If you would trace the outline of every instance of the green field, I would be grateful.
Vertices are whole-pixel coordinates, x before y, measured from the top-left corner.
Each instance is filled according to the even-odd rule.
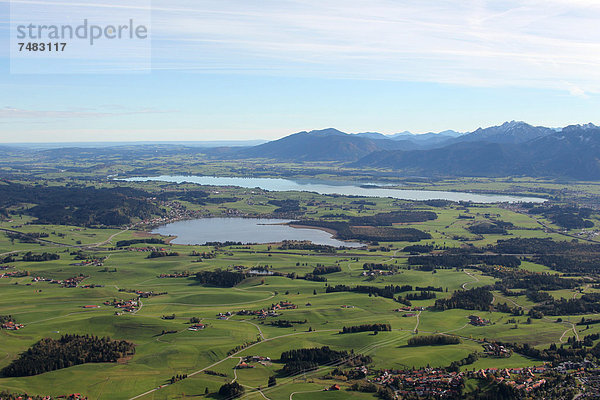
[[[449,298],[455,291],[492,285],[499,280],[474,268],[457,268],[426,271],[410,267],[404,248],[412,242],[381,242],[362,249],[342,250],[330,255],[306,250],[285,251],[266,244],[240,247],[163,245],[179,256],[148,259],[148,252],[131,251],[148,245],[136,244],[124,249],[113,248],[118,240],[148,238],[148,232],[140,228],[97,228],[39,224],[29,216],[14,216],[0,222],[1,229],[25,233],[44,233],[43,241],[24,243],[0,233],[0,255],[18,254],[17,260],[7,263],[16,270],[29,273],[25,277],[0,279],[0,315],[11,315],[26,327],[17,331],[0,330],[0,368],[4,367],[39,340],[46,337],[57,338],[64,334],[87,334],[128,340],[136,344],[135,356],[115,363],[85,364],[28,377],[0,377],[0,388],[13,392],[52,395],[80,392],[92,399],[130,399],[154,389],[141,399],[214,398],[221,385],[234,380],[245,386],[247,399],[308,399],[316,396],[323,399],[374,398],[371,394],[348,391],[350,383],[341,381],[341,392],[322,392],[335,381],[323,377],[335,367],[330,365],[298,376],[282,376],[279,358],[284,350],[324,346],[372,356],[371,370],[444,367],[473,353],[482,353],[482,340],[526,343],[539,348],[555,343],[564,343],[572,336],[600,332],[600,325],[572,327],[582,316],[528,320],[527,315],[513,317],[505,312],[453,309],[438,312],[430,308],[437,299],[413,300],[413,306],[426,308],[413,317],[394,310],[403,305],[389,298],[353,292],[325,293],[327,285],[371,286],[402,285],[442,287],[436,298]],[[358,209],[353,198],[302,193],[275,193],[236,188],[218,188],[222,196],[238,196],[240,200],[226,205],[185,203],[187,207],[212,216],[226,215],[231,208],[250,216],[270,214],[276,207],[266,203],[272,199],[292,198],[300,200],[313,217],[342,210],[349,217],[410,207],[437,212],[437,220],[395,225],[404,228],[417,228],[433,237],[418,244],[432,244],[438,249],[471,246],[483,247],[514,237],[568,239],[564,234],[546,230],[530,215],[496,205],[468,205],[450,204],[438,207],[390,199],[367,199],[375,204]],[[242,266],[246,268],[268,265],[277,273],[303,276],[319,265],[340,265],[341,271],[326,275],[328,283],[278,276],[250,277],[232,289],[200,285],[192,278],[158,278],[160,274],[187,271],[191,273]],[[516,354],[506,360],[483,357],[462,369],[540,365],[541,361]],[[406,345],[411,336],[437,333],[461,337],[460,345],[411,347]],[[142,307],[134,313],[116,315],[117,309],[103,304],[107,300],[137,298],[130,290],[165,294],[141,299]],[[262,319],[248,315],[235,315],[239,310],[259,310],[281,301],[293,302],[298,309],[282,311],[279,317]],[[468,228],[474,223],[500,219],[514,225],[506,234],[473,234]],[[342,327],[376,322],[390,324],[391,332],[339,334]],[[391,264],[399,269],[395,275],[369,278],[362,275],[364,263]],[[33,276],[60,280],[84,275],[82,284],[97,286],[92,288],[65,288],[47,281],[32,282]],[[523,295],[508,298],[494,290],[494,304],[507,302],[526,311],[536,304]],[[275,362],[243,370],[234,369],[242,356],[268,356]],[[57,253],[61,259],[41,262],[20,261],[18,257],[28,251]],[[104,261],[102,266],[77,266],[77,250]],[[519,268],[534,273],[555,273],[549,267],[525,260]],[[566,289],[548,292],[557,299],[581,297],[581,291]],[[190,317],[200,318],[207,328],[196,332],[186,330]],[[270,322],[279,319],[307,322],[288,328],[274,327]],[[472,326],[468,317],[474,313],[491,322],[485,326]],[[216,257],[199,262],[192,252],[215,252]],[[171,376],[188,373],[189,377],[174,384],[167,384]],[[157,190],[157,183],[134,183],[133,187]],[[275,375],[279,384],[267,389],[268,377]],[[584,294],[599,291],[589,285],[582,289]],[[234,313],[226,320],[217,318],[218,313]],[[169,184],[160,187],[169,189],[177,186]],[[161,318],[174,313],[175,319]],[[207,374],[206,369],[222,375]],[[96,304],[100,308],[82,308]]]

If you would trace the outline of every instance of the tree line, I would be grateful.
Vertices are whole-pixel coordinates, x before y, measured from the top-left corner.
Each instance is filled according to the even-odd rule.
[[[247,274],[239,272],[235,272],[219,269],[213,271],[203,271],[196,273],[195,278],[198,282],[202,284],[206,284],[219,287],[233,287],[240,283],[247,278]]]
[[[285,364],[281,371],[287,375],[292,375],[306,371],[317,369],[321,365],[337,362],[341,362],[351,366],[357,366],[372,363],[371,356],[349,353],[345,350],[339,351],[333,350],[326,346],[319,348],[306,348],[290,350],[282,352],[280,357],[280,361]]]
[[[415,336],[411,337],[408,341],[408,346],[426,346],[447,345],[460,344],[461,342],[460,338],[455,336],[451,336],[445,335],[438,334],[434,335],[420,336]]]
[[[342,271],[341,267],[339,265],[336,265],[332,266],[319,266],[315,267],[312,273],[314,275],[321,275],[333,273]]]
[[[177,256],[181,255],[177,252],[157,251],[153,251],[148,254],[147,258],[151,259],[153,258],[170,257]]]
[[[410,256],[408,259],[408,265],[420,265],[422,270],[429,271],[439,268],[464,268],[475,264],[498,265],[504,266],[510,268],[516,268],[522,263],[516,256],[492,255],[470,254],[452,254],[448,252],[440,255],[418,256]]]
[[[50,253],[46,252],[39,254],[35,254],[31,252],[28,252],[23,255],[21,259],[22,261],[33,262],[40,262],[56,260],[60,259],[60,255],[55,253]]]
[[[469,310],[474,310],[489,311],[493,299],[493,295],[488,288],[481,287],[472,289],[455,291],[449,299],[437,299],[434,306],[437,310],[443,311],[443,310],[459,308]]]
[[[331,286],[327,286],[326,293],[344,292],[348,292],[365,293],[371,295],[375,295],[388,298],[393,299],[395,294],[404,291],[405,287],[396,285],[388,285],[384,287],[368,286],[364,285],[360,285],[353,287],[341,284],[339,285]]]
[[[11,377],[30,376],[75,365],[87,363],[115,362],[120,358],[134,353],[136,347],[133,343],[123,340],[112,340],[108,337],[101,337],[86,335],[74,335],[66,334],[59,339],[43,338],[0,371],[2,375]]]
[[[117,247],[125,247],[130,246],[134,244],[139,244],[143,243],[150,244],[165,244],[165,241],[163,239],[155,238],[147,238],[143,239],[139,239],[121,240],[117,241],[115,245]]]
[[[55,186],[29,185],[6,181],[0,187],[0,208],[14,207],[23,204],[34,204],[36,205],[18,212],[38,218],[36,223],[43,224],[86,226],[121,226],[131,223],[133,218],[147,219],[153,216],[164,216],[166,212],[151,202],[151,193],[141,190],[125,187],[108,188]]]
[[[370,331],[374,332],[385,331],[391,331],[392,329],[390,323],[375,323],[371,324],[366,324],[354,326],[348,326],[347,328],[345,325],[339,333],[343,334]]]

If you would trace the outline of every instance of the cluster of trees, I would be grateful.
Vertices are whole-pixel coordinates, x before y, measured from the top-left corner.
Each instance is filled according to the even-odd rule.
[[[510,229],[514,227],[513,223],[501,221],[494,221],[492,222],[482,222],[474,224],[468,227],[468,229],[471,233],[478,234],[508,234],[507,229]]]
[[[308,320],[304,319],[306,320],[278,320],[272,321],[271,320],[270,325],[277,327],[284,328],[289,328],[294,326],[294,324],[306,324]]]
[[[223,247],[234,246],[242,246],[243,244],[242,242],[230,241],[221,242],[217,241],[212,241],[214,242],[205,242],[205,246]],[[215,257],[211,257],[209,258],[213,258]]]
[[[2,324],[10,322],[16,322],[13,316],[11,315],[0,315],[0,324]]]
[[[149,258],[157,258],[173,256],[177,256],[181,255],[177,252],[157,251],[153,251],[146,257]]]
[[[536,290],[527,290],[525,293],[527,298],[533,302],[537,303],[546,302],[552,302],[554,299],[554,297],[548,293]]]
[[[390,285],[383,287],[369,286],[361,285],[354,287],[349,286],[340,284],[335,286],[327,286],[326,293],[343,292],[347,292],[366,293],[370,295],[375,295],[388,298],[393,299],[395,294],[405,291],[405,287],[396,285]]]
[[[431,239],[431,235],[418,229],[412,228],[375,227],[363,224],[355,226],[347,222],[339,221],[304,220],[292,222],[295,224],[318,227],[335,230],[337,237],[343,240],[376,241],[401,241],[416,242],[422,240]]]
[[[416,286],[414,290],[417,291],[431,291],[438,292],[442,292],[445,290],[441,287],[434,287],[430,285],[425,287]]]
[[[399,302],[402,303],[418,300],[424,300],[433,299],[437,297],[435,292],[427,291],[421,291],[418,293],[410,293],[406,295],[401,299],[398,299]]]
[[[196,204],[202,205],[211,204],[216,204],[231,203],[235,202],[240,201],[240,198],[236,197],[208,197],[196,202]]]
[[[371,331],[375,332],[384,331],[391,331],[392,329],[390,323],[376,323],[372,324],[366,324],[355,326],[343,327],[342,331],[340,331],[341,334],[352,333]]]
[[[170,382],[172,384],[176,383],[177,382],[187,378],[189,376],[186,374],[179,374],[171,377]]]
[[[36,239],[49,237],[48,233],[33,232],[29,233],[9,232],[5,232],[6,236],[12,241],[17,240],[22,243],[36,243],[37,241]]]
[[[314,275],[321,275],[333,273],[342,271],[341,267],[339,265],[336,265],[332,266],[319,266],[315,267],[312,273]]]
[[[442,311],[444,310],[457,308],[471,310],[475,310],[488,311],[491,305],[493,299],[493,295],[488,288],[481,287],[472,289],[455,291],[451,297],[447,299],[438,299],[435,303],[435,308]]]
[[[235,272],[224,270],[218,269],[214,271],[203,271],[196,273],[195,278],[198,282],[202,284],[206,284],[219,287],[233,287],[242,282],[247,276],[247,274],[239,272]]]
[[[600,252],[598,253],[573,253],[566,255],[544,255],[534,258],[534,261],[540,264],[545,265],[554,270],[572,274],[575,273],[598,273],[600,270]]]
[[[527,343],[504,343],[498,342],[499,345],[503,345],[518,353],[535,359],[552,362],[553,366],[566,361],[580,362],[584,360],[600,360],[600,343],[594,345],[594,341],[599,338],[598,334],[585,336],[583,340],[579,341],[569,336],[567,343],[559,346],[553,343],[547,348],[541,349],[532,346]]]
[[[227,374],[211,370],[205,370],[204,373],[208,375],[224,377],[227,377]]]
[[[554,241],[550,239],[522,238],[515,238],[507,240],[499,240],[496,245],[488,247],[488,250],[500,253],[523,254],[530,255],[531,261],[545,265],[557,271],[568,273],[597,273],[600,269],[600,244],[581,243],[575,241]]]
[[[336,251],[335,247],[327,245],[314,244],[314,243],[307,241],[296,241],[284,240],[278,249],[283,250],[306,250],[323,253],[335,253]]]
[[[396,265],[377,263],[364,263],[363,266],[363,270],[368,270],[370,271],[375,270],[396,271],[399,269]]]
[[[0,263],[8,263],[15,262],[16,260],[15,256],[18,254],[16,253],[13,255],[9,255],[2,257],[0,257]]]
[[[547,300],[543,303],[535,306],[529,311],[531,311],[545,315],[575,315],[596,313],[600,312],[600,293],[590,293],[588,294],[584,294],[581,298],[567,299],[562,298],[558,300],[552,299]]]
[[[134,353],[136,347],[133,343],[123,340],[112,340],[108,337],[99,337],[87,335],[63,335],[60,339],[44,338],[39,341],[0,371],[5,376],[16,377],[37,375],[45,372],[69,367],[75,365],[87,363],[115,362],[120,358]]]
[[[532,214],[542,215],[557,225],[569,229],[590,228],[594,226],[594,222],[587,220],[593,212],[593,210],[589,208],[582,208],[570,206],[551,205],[553,206],[539,206],[529,209],[529,213]]]
[[[372,362],[371,356],[350,353],[346,351],[335,351],[326,346],[319,348],[307,348],[291,350],[281,353],[280,360],[284,365],[282,372],[287,375],[292,375],[306,371],[314,370],[320,365],[328,364],[338,362],[353,366],[368,364]]]
[[[360,226],[352,226],[350,229],[352,237],[348,238],[349,239],[364,241],[388,241],[393,242],[397,241],[416,242],[423,240],[431,239],[431,235],[418,229],[412,228],[379,227]],[[380,249],[386,249],[384,246],[383,248]]]
[[[376,384],[362,380],[358,381],[357,381],[351,385],[350,390],[355,391],[367,393],[375,393],[378,391],[378,387]]]
[[[590,318],[586,319],[585,317],[582,317],[581,321],[576,324],[579,325],[591,325],[600,323],[600,319],[594,319]],[[2,322],[1,317],[0,318],[0,322]]]
[[[159,199],[165,201],[176,199],[189,202],[198,204],[200,202],[205,198],[209,197],[209,193],[201,190],[193,190],[187,189],[184,191],[166,191],[161,193],[156,197]]]
[[[476,352],[475,353],[471,353],[466,357],[460,360],[456,361],[452,361],[451,364],[445,369],[449,372],[459,372],[461,366],[473,364],[479,358]]]
[[[522,263],[516,256],[492,255],[470,254],[455,254],[445,253],[445,254],[430,256],[410,256],[408,259],[408,265],[420,265],[422,270],[430,271],[437,268],[463,268],[469,266],[478,264],[495,265],[499,265],[511,268],[516,268]]]
[[[404,223],[423,222],[437,219],[437,213],[430,211],[395,211],[397,212],[379,213],[371,216],[355,217],[350,217],[348,222],[352,225],[363,226],[391,226],[395,223]]]
[[[321,282],[327,282],[327,278],[321,275],[314,275],[313,273],[309,273],[304,276],[301,278],[308,281]],[[289,279],[295,279],[295,275],[293,272],[292,274],[288,274]]]
[[[156,215],[163,216],[166,212],[150,201],[151,195],[144,191],[127,187],[108,188],[55,186],[29,185],[4,181],[4,185],[0,185],[0,207],[4,208],[26,204],[36,204],[33,207],[23,210],[22,213],[36,217],[41,224],[73,225],[78,226],[122,226],[130,223],[133,218],[146,219]]]
[[[584,246],[589,250],[593,250],[588,247],[591,245],[583,245],[572,242],[560,241],[556,242],[549,238],[513,238],[505,240],[498,240],[496,244],[488,247],[489,250],[499,253],[518,254],[546,254],[563,253],[576,250]],[[599,248],[595,251],[600,251],[600,246],[593,245],[591,246]]]
[[[210,197],[210,193],[200,190],[193,190],[185,189],[187,190],[175,191],[166,191],[156,196],[160,200],[166,201],[176,199],[200,205],[213,204],[219,204],[239,201],[239,198],[233,197]],[[150,173],[140,173],[140,175],[153,175],[158,172]]]
[[[514,316],[520,316],[524,315],[524,311],[523,311],[522,307],[512,306],[508,305],[505,301],[504,303],[497,303],[495,306],[496,311],[505,313],[510,314]]]
[[[408,245],[410,246],[405,246],[402,250],[403,252],[416,253],[428,253],[430,252],[434,249],[433,245]]]
[[[408,341],[408,346],[424,346],[443,345],[447,345],[460,344],[461,342],[460,337],[437,334],[434,335],[420,336],[415,336],[411,337]]]
[[[118,247],[124,247],[129,246],[135,244],[139,244],[143,243],[150,244],[165,244],[165,240],[158,238],[142,238],[144,239],[139,239],[121,240],[117,241],[115,246]]]
[[[277,206],[278,208],[274,210],[274,213],[283,214],[296,214],[302,211],[299,200],[293,199],[283,199],[281,200],[269,200],[268,203],[269,204]]]
[[[224,398],[229,399],[241,397],[245,392],[245,388],[236,381],[225,384],[221,386],[218,393]]]
[[[523,289],[536,291],[541,290],[552,290],[571,289],[577,287],[579,283],[579,280],[562,278],[558,274],[538,273],[530,273],[526,271],[519,270],[515,271],[497,271],[491,275],[502,279],[500,283],[496,284],[497,289],[507,288],[516,289]],[[489,271],[483,271],[487,273]]]
[[[60,259],[60,255],[55,253],[51,253],[45,252],[41,254],[33,254],[32,252],[28,252],[23,255],[21,259],[22,261],[33,262],[42,262],[47,261],[56,260]]]

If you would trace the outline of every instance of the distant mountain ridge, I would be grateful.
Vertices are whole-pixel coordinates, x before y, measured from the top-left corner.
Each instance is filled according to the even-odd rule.
[[[533,134],[533,138],[528,140],[510,135],[509,140],[499,140],[496,133],[481,135],[479,139],[462,140],[436,149],[409,151],[382,151],[372,153],[355,162],[352,166],[386,168],[416,174],[444,176],[514,176],[559,177],[584,180],[600,180],[600,128],[592,124],[568,126],[558,131],[547,128],[537,130],[538,134],[529,130],[525,135]]]
[[[531,125],[521,121],[510,121],[497,126],[482,128],[463,134],[453,131],[416,135],[406,131],[388,136],[377,132],[364,132],[356,134],[348,134],[333,128],[297,133],[256,146],[228,152],[230,158],[261,158],[292,162],[315,161],[330,161],[343,162],[355,167],[375,167],[397,171],[401,173],[431,176],[537,176],[600,180],[600,128],[594,124],[574,125],[558,129]]]
[[[455,141],[485,141],[493,143],[521,143],[557,132],[553,129],[540,126],[533,126],[521,121],[506,122],[501,125],[485,128],[479,128],[473,132],[461,136]]]
[[[290,161],[354,161],[373,152],[387,149],[400,150],[410,150],[416,147],[409,141],[385,139],[374,139],[345,133],[333,128],[328,128],[323,130],[305,131],[296,133],[274,141],[241,150],[232,154],[232,157],[242,157],[265,158]]]

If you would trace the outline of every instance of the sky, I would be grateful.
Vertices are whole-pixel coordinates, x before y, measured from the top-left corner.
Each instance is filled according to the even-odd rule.
[[[439,1],[417,0],[151,0],[94,1],[70,0],[0,0],[0,142],[149,141],[184,141],[274,139],[299,131],[333,127],[349,133],[373,131],[391,134],[407,130],[418,133],[451,129],[464,132],[513,120],[552,127],[591,122],[600,124],[600,10],[598,0],[443,0]],[[64,59],[41,58],[32,63],[36,72],[25,73],[17,68],[26,54],[16,52],[14,25],[28,19],[60,23],[74,6],[80,14],[107,25],[126,15],[148,17],[149,36],[142,47],[138,42],[100,43],[81,56],[71,56],[69,68],[60,66]]]

